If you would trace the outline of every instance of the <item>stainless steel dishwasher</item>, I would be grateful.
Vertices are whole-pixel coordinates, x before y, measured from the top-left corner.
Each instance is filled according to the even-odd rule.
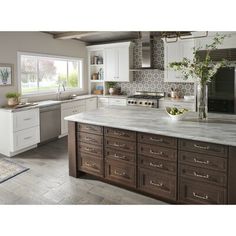
[[[60,104],[58,104],[54,105],[44,106],[40,107],[40,143],[43,143],[58,138],[58,137],[61,133],[61,108]]]

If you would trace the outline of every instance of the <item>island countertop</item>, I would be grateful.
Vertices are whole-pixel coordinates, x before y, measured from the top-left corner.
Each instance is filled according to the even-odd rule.
[[[193,140],[227,145],[232,146],[236,146],[236,115],[226,115],[210,113],[207,121],[198,121],[196,112],[190,112],[180,121],[173,121],[165,111],[159,109],[136,107],[129,107],[109,106],[107,107],[98,109],[93,111],[80,113],[78,114],[66,117],[65,119],[69,121],[84,123],[96,125],[116,128],[161,135]]]

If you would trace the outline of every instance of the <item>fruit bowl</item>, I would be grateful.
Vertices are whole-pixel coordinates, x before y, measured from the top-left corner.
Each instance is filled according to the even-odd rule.
[[[170,116],[172,120],[182,120],[186,115],[188,111],[187,109],[183,108],[177,109],[179,108],[174,107],[170,108],[172,107],[166,107],[166,111],[169,116]]]

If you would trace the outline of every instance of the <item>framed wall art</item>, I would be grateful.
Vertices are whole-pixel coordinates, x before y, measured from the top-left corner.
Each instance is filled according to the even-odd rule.
[[[0,86],[7,86],[12,85],[13,79],[13,65],[11,64],[6,64],[0,63]]]

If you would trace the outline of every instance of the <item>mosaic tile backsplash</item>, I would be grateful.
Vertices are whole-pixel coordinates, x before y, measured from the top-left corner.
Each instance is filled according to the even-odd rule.
[[[121,91],[127,95],[131,95],[135,93],[135,91],[154,91],[170,93],[171,88],[178,89],[181,96],[186,95],[194,95],[194,83],[170,83],[164,82],[164,45],[161,39],[153,39],[152,48],[152,67],[160,69],[161,70],[152,70],[136,71],[132,73],[134,73],[133,82],[127,83],[118,83],[117,86],[121,87]],[[142,53],[141,42],[140,40],[135,40],[134,53],[134,68],[141,68],[141,57]]]

